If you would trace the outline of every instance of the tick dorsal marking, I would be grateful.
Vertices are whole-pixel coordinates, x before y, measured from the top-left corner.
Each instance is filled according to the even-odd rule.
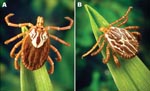
[[[32,41],[32,45],[36,48],[40,48],[45,42],[48,38],[47,32],[41,33],[40,34],[37,30],[36,32],[34,28],[29,34]]]
[[[29,34],[32,41],[35,37],[36,35],[35,29],[33,29]]]
[[[110,45],[115,52],[116,50],[119,54],[124,55],[124,54],[129,55],[131,55],[129,54],[135,55],[138,50],[137,49],[137,45],[133,44],[138,42],[136,40],[134,37],[135,36],[133,36],[128,32],[124,29],[123,28],[111,27],[110,28],[110,32],[109,30],[106,34],[105,32],[105,36]]]

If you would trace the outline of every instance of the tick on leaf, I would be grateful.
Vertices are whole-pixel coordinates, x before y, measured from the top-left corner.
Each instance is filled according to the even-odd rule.
[[[99,37],[97,41],[93,47],[88,51],[84,54],[83,53],[82,58],[90,54],[91,54],[91,56],[97,55],[103,48],[106,43],[106,58],[103,59],[103,63],[105,64],[109,61],[110,57],[110,53],[111,53],[110,51],[112,51],[112,57],[113,57],[114,61],[117,66],[120,66],[119,59],[118,61],[117,54],[121,56],[122,58],[129,59],[133,57],[137,54],[139,45],[138,40],[135,38],[140,38],[140,33],[138,32],[130,32],[130,30],[136,30],[140,28],[137,26],[130,26],[123,28],[118,28],[127,22],[128,20],[128,15],[132,8],[133,7],[129,7],[127,11],[124,16],[123,16],[119,19],[112,23],[107,27],[101,27],[99,30],[104,33],[100,36]],[[95,49],[99,44],[100,42],[100,46],[99,46],[98,50],[94,51]]]
[[[14,15],[12,12],[5,17],[5,20],[9,27],[10,26],[15,27],[20,27],[27,26],[29,27],[29,31],[23,32],[9,39],[4,42],[5,44],[9,44],[9,43],[14,41],[19,38],[23,37],[22,40],[15,44],[10,53],[10,56],[15,59],[14,64],[16,70],[20,69],[18,62],[19,57],[21,57],[23,65],[28,69],[31,70],[35,70],[41,68],[47,59],[48,61],[51,66],[50,71],[49,69],[48,73],[51,74],[54,72],[54,65],[53,61],[49,55],[49,51],[52,50],[57,54],[57,58],[56,59],[57,61],[61,61],[62,58],[60,53],[55,46],[53,46],[50,42],[51,39],[53,39],[67,46],[70,46],[70,44],[59,38],[54,35],[48,33],[48,30],[66,30],[71,28],[73,24],[73,20],[69,17],[66,17],[64,18],[70,21],[70,23],[68,26],[62,27],[52,26],[48,26],[44,27],[44,21],[43,17],[38,16],[37,19],[36,25],[34,25],[31,23],[18,23],[20,24],[11,23],[9,20],[10,17]],[[15,53],[15,50],[20,46],[21,46],[21,50],[17,53]]]

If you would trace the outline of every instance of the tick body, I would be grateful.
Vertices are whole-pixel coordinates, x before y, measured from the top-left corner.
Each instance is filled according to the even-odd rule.
[[[121,56],[121,57],[126,58],[131,58],[135,56],[137,54],[139,45],[137,39],[132,35],[134,34],[130,33],[126,30],[124,28],[110,27],[110,28],[109,32],[108,32],[104,34],[106,39],[110,46],[112,50]]]
[[[22,57],[22,62],[27,69],[34,70],[39,69],[42,65],[43,67],[43,65],[47,59],[47,58],[49,54],[50,46],[49,47],[50,41],[50,40],[47,36],[47,40],[46,37],[44,43],[39,44],[41,43],[40,42],[44,41],[41,39],[35,39],[36,40],[34,44],[34,41],[32,41],[30,35],[27,35],[25,38],[24,43],[22,45],[22,51],[21,56],[22,54],[21,59]],[[35,38],[37,37],[36,36],[40,37],[37,35],[35,35]]]
[[[82,57],[84,57],[90,54],[91,54],[91,56],[97,55],[103,48],[106,43],[106,58],[103,59],[103,63],[106,64],[109,60],[112,52],[112,56],[117,66],[120,66],[119,59],[118,61],[117,55],[121,56],[122,58],[129,59],[135,56],[138,52],[139,44],[137,39],[135,38],[140,37],[140,33],[138,32],[130,32],[130,30],[136,30],[140,28],[137,26],[130,26],[123,28],[121,28],[119,27],[126,23],[128,19],[128,15],[130,11],[132,8],[133,7],[129,7],[127,11],[124,16],[123,16],[119,19],[112,23],[107,27],[101,27],[99,30],[105,34],[100,35],[96,43],[89,51],[82,55]],[[99,47],[98,50],[94,51],[99,44],[101,45]],[[103,38],[103,42],[102,40]]]
[[[53,39],[67,46],[70,46],[70,44],[59,38],[53,35],[48,33],[48,30],[67,30],[71,28],[73,24],[73,20],[69,17],[66,17],[64,18],[70,21],[70,24],[68,26],[62,27],[52,26],[48,26],[44,27],[44,21],[43,17],[38,16],[36,25],[34,25],[31,23],[20,23],[18,24],[12,23],[9,21],[9,17],[13,16],[15,14],[11,13],[5,17],[5,20],[9,27],[10,26],[15,27],[20,27],[27,26],[29,27],[29,31],[24,32],[17,35],[4,42],[6,44],[10,44],[8,43],[12,42],[17,39],[23,37],[22,40],[15,44],[10,53],[10,56],[15,59],[14,63],[15,69],[20,69],[20,67],[18,63],[18,60],[21,56],[22,62],[27,69],[31,70],[35,70],[40,68],[44,64],[47,59],[48,61],[51,66],[50,70],[48,71],[51,75],[54,71],[54,65],[53,61],[49,55],[49,51],[52,50],[56,53],[57,57],[56,59],[57,61],[61,61],[61,55],[57,48],[51,44],[50,40]],[[16,48],[20,47],[18,46],[21,46],[21,50],[17,53],[15,53]]]

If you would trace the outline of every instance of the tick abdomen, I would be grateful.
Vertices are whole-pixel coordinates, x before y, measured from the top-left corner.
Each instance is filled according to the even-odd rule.
[[[109,44],[113,50],[113,52],[114,52],[120,55],[124,58],[131,58],[135,56],[138,51],[138,49],[139,45],[137,39],[132,35],[134,34],[132,34],[126,30],[122,28],[112,27],[111,26],[106,34],[105,32],[105,37]]]

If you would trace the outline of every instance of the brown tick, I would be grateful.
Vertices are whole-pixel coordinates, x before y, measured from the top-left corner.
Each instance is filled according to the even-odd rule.
[[[126,23],[128,19],[128,15],[130,11],[132,8],[133,7],[129,7],[127,11],[124,16],[123,16],[119,19],[112,23],[107,27],[102,27],[101,26],[100,31],[104,33],[100,36],[99,37],[96,43],[89,51],[82,55],[82,58],[90,54],[91,54],[91,56],[97,55],[103,48],[105,44],[106,43],[107,43],[106,46],[106,57],[107,58],[103,59],[103,63],[105,64],[109,61],[110,57],[110,50],[111,48],[113,58],[116,65],[119,66],[120,66],[120,64],[118,59],[116,55],[117,54],[121,56],[123,58],[129,59],[133,57],[137,54],[138,50],[139,44],[136,38],[139,38],[140,37],[140,33],[138,32],[129,32],[129,30],[136,30],[140,28],[137,26],[130,26],[123,28],[118,28],[121,26]],[[98,49],[99,50],[94,51],[94,50],[99,44],[100,43],[101,43]],[[105,39],[102,41],[100,40]],[[117,24],[116,25],[116,26],[113,25]]]
[[[10,43],[19,38],[23,37],[22,40],[15,44],[10,53],[10,56],[15,59],[14,63],[15,69],[20,69],[18,62],[19,57],[21,57],[23,65],[28,69],[31,70],[35,70],[40,68],[44,64],[47,59],[48,61],[51,66],[50,70],[48,71],[51,75],[54,71],[54,65],[53,61],[49,55],[49,53],[50,49],[54,51],[57,55],[56,61],[61,61],[61,55],[59,51],[50,43],[50,40],[53,39],[67,46],[70,46],[70,44],[53,35],[48,33],[48,30],[66,30],[71,28],[73,24],[73,20],[69,17],[66,17],[64,18],[70,21],[70,24],[68,26],[62,27],[52,26],[48,26],[44,27],[44,21],[43,17],[38,16],[36,25],[34,25],[31,23],[20,23],[18,24],[12,23],[9,21],[9,17],[13,16],[15,14],[11,13],[5,17],[5,20],[9,27],[10,26],[15,27],[20,27],[27,26],[29,27],[29,31],[24,32],[17,35],[4,42],[6,44]],[[21,46],[21,50],[17,53],[15,55],[15,50],[20,46]]]

